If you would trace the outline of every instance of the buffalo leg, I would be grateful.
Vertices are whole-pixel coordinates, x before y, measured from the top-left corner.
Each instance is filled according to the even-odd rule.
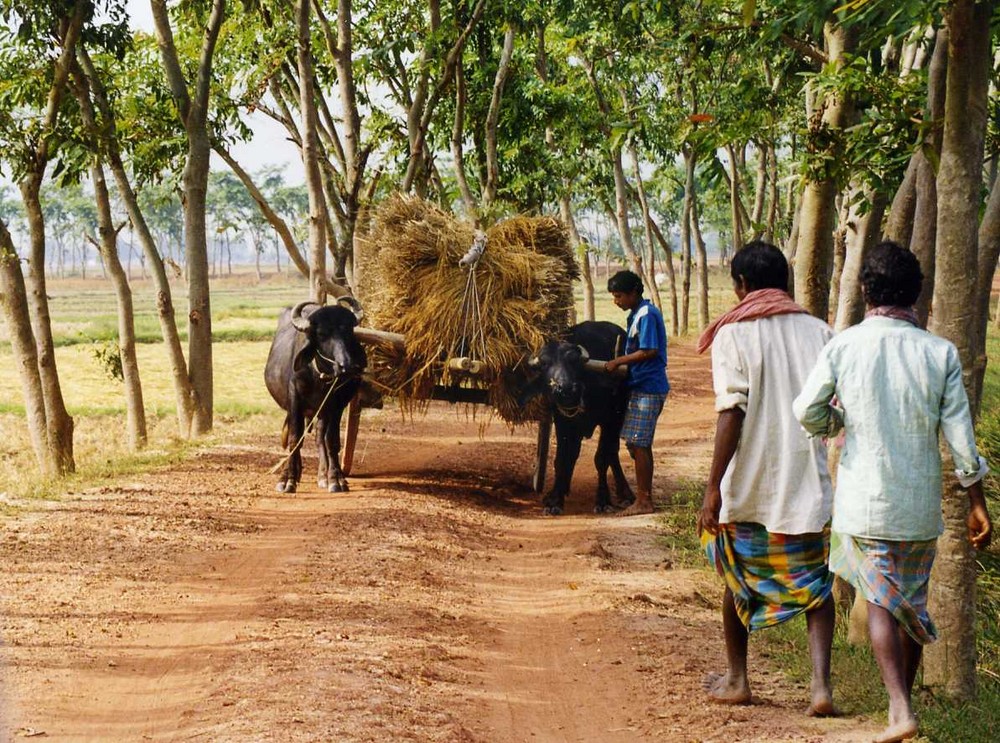
[[[328,492],[349,492],[348,483],[340,465],[340,458],[341,440],[340,436],[341,420],[343,412],[343,405],[332,400],[333,408],[329,417],[325,421],[325,428],[324,445],[326,449],[328,480]]]
[[[296,492],[298,483],[301,478],[302,465],[301,460],[301,439],[303,435],[304,422],[302,414],[295,411],[290,411],[287,417],[287,431],[289,454],[282,476],[277,487],[278,492],[292,493]]]
[[[329,482],[328,446],[325,442],[327,435],[327,425],[325,419],[320,415],[315,423],[318,455],[317,484],[321,490],[327,489]]]
[[[581,437],[569,423],[557,418],[556,423],[556,448],[554,482],[553,487],[543,501],[544,510],[547,515],[558,515],[563,512],[565,499],[569,492],[573,473],[581,448]]]
[[[608,427],[607,436],[606,462],[610,469],[615,482],[615,490],[617,498],[616,506],[628,506],[636,500],[623,469],[620,458],[620,435],[623,420],[619,419],[616,425]],[[602,425],[601,443],[605,441],[604,429]]]
[[[608,470],[614,468],[614,463],[618,462],[619,470],[622,469],[618,460],[618,437],[611,437],[602,425],[599,437],[597,449],[595,455],[594,462],[597,473],[598,487],[595,502],[595,513],[606,513],[613,510],[611,502],[608,481]],[[620,485],[616,480],[616,491]]]

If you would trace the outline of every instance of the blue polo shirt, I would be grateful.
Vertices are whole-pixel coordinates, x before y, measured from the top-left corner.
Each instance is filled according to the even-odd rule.
[[[654,349],[658,352],[654,358],[629,365],[628,378],[628,388],[637,392],[655,394],[666,394],[671,389],[666,375],[667,357],[667,339],[664,321],[660,310],[646,298],[627,317],[627,337],[625,350],[626,354],[642,349],[646,350]]]

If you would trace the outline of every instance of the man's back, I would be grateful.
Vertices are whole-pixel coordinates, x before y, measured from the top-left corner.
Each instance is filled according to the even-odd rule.
[[[938,444],[939,428],[952,447],[957,469],[976,469],[975,447],[956,348],[950,343],[899,319],[872,317],[838,335],[820,357],[818,373],[833,386],[844,416],[845,442],[838,475],[838,505],[833,528],[856,536],[892,539],[934,539],[943,528],[940,509],[941,463]]]
[[[823,444],[808,439],[792,412],[792,403],[832,333],[825,322],[799,312],[726,325],[720,329],[713,343],[712,359],[717,411],[739,407],[745,414],[739,446],[722,482],[723,503],[719,522],[752,522],[764,525],[770,532],[792,534],[819,532],[830,519],[832,496]]]

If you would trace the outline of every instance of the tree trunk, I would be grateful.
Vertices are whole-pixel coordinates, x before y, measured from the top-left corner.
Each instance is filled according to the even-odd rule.
[[[585,321],[593,321],[595,317],[595,308],[594,287],[590,267],[589,253],[587,245],[581,241],[572,212],[569,193],[564,191],[559,198],[560,214],[569,231],[571,245],[578,256],[580,262],[583,290],[583,312]]]
[[[74,423],[65,406],[55,358],[44,266],[46,249],[44,220],[40,200],[41,173],[32,173],[20,183],[30,235],[30,257],[28,277],[28,298],[35,342],[38,366],[46,410],[47,438],[51,459],[55,465],[55,473],[61,475],[75,471],[73,444]]]
[[[455,163],[455,172],[464,207],[474,223],[478,228],[480,221],[476,201],[472,193],[465,170],[464,151],[464,118],[467,95],[463,67],[461,62],[457,66],[455,76],[456,82],[454,122],[451,143],[452,152]],[[551,128],[547,128],[547,134],[551,132]]]
[[[675,272],[672,251],[670,244],[665,238],[656,223],[652,221],[652,228],[657,240],[661,246],[665,256],[665,263],[668,280],[668,288],[671,307],[671,334],[677,336],[679,332],[678,301]]]
[[[778,169],[776,152],[774,140],[768,142],[766,152],[768,164],[769,197],[764,240],[769,243],[774,243],[778,214],[779,201],[778,182]]]
[[[730,205],[732,232],[732,253],[734,254],[742,248],[744,243],[744,231],[746,227],[742,218],[742,202],[740,195],[741,179],[734,145],[727,145],[726,150],[729,156],[731,173],[730,178]]]
[[[915,168],[915,203],[909,247],[919,260],[924,276],[922,290],[915,307],[922,326],[927,324],[935,283],[937,212],[937,188],[935,168],[928,156],[928,150],[932,153],[935,161],[939,160],[942,144],[942,129],[940,124],[945,116],[946,79],[948,62],[948,48],[949,30],[945,27],[938,32],[928,78],[928,116],[933,125],[922,149],[914,154]]]
[[[937,183],[936,280],[931,331],[955,343],[965,372],[966,387],[974,415],[979,405],[972,380],[977,372],[975,284],[968,279],[977,271],[978,227],[990,55],[990,21],[994,3],[971,0],[956,0],[947,11],[949,34],[947,78],[943,138]],[[952,477],[947,477],[943,501],[945,532],[938,541],[938,552],[930,584],[930,608],[940,631],[940,640],[925,650],[924,683],[941,688],[950,698],[970,699],[976,692],[974,618],[975,614],[976,562],[966,535],[968,500]]]
[[[835,202],[839,189],[836,176],[824,168],[807,178],[802,197],[794,276],[796,300],[813,315],[825,321],[829,314],[829,279],[831,272],[834,221],[836,215]],[[839,159],[840,139],[844,130],[853,117],[853,106],[848,96],[836,96],[829,94],[821,105],[822,116],[813,116],[810,122],[811,131],[823,140],[833,139],[834,144],[828,146],[832,163]],[[844,63],[845,55],[853,52],[857,30],[847,30],[829,20],[823,29],[830,61],[839,67]]]
[[[121,355],[126,407],[128,442],[131,452],[145,448],[147,441],[147,431],[139,369],[136,353],[136,344],[132,296],[128,281],[119,259],[117,248],[117,231],[112,224],[111,205],[103,168],[99,159],[95,158],[91,170],[97,207],[100,238],[99,244],[114,287],[118,308],[118,343]]]
[[[492,212],[499,185],[499,171],[497,133],[500,108],[504,89],[510,70],[513,55],[516,30],[515,25],[509,24],[505,32],[502,52],[495,78],[485,125],[486,147],[486,181],[483,193],[480,214],[488,220],[493,221]]]
[[[864,318],[865,304],[862,294],[860,279],[860,269],[866,254],[875,245],[879,238],[879,232],[887,201],[885,194],[865,189],[862,203],[852,203],[847,216],[846,254],[841,274],[835,324],[835,328],[838,332],[860,322]],[[864,215],[859,214],[860,208],[865,202],[870,207]]]
[[[689,147],[684,149],[683,154],[685,166],[685,178],[684,197],[681,216],[680,251],[681,265],[681,301],[679,331],[681,335],[686,335],[688,331],[691,273],[691,217],[693,209],[695,162],[695,156]]]
[[[644,281],[650,289],[649,297],[657,308],[662,308],[661,299],[655,279],[655,265],[653,249],[654,241],[652,231],[652,220],[644,186],[637,149],[634,143],[630,143],[630,154],[633,161],[636,189],[643,217],[644,232],[648,251],[647,259],[642,262],[645,269]]]
[[[43,474],[53,474],[57,473],[57,466],[48,443],[48,429],[43,388],[39,370],[36,344],[29,315],[27,292],[18,256],[6,224],[0,219],[0,302],[3,308],[9,334],[14,364],[19,372],[24,400],[27,425],[37,464]]]
[[[755,148],[758,158],[756,172],[754,199],[751,215],[751,223],[750,228],[755,239],[760,237],[763,233],[761,226],[763,222],[764,212],[768,183],[768,149],[755,142]]]
[[[697,193],[696,188],[692,193],[690,214],[691,230],[694,240],[696,259],[698,302],[699,332],[703,331],[709,324],[709,310],[708,301],[709,291],[707,251],[705,242],[703,238],[699,223],[699,213]]]
[[[192,434],[199,435],[209,432],[213,424],[213,370],[211,312],[209,285],[208,247],[206,232],[206,199],[211,147],[207,127],[213,58],[216,44],[226,11],[226,0],[214,0],[203,34],[203,39],[193,91],[189,90],[174,42],[165,0],[149,0],[164,71],[187,136],[188,151],[182,177],[184,197],[184,234],[188,291],[188,331],[189,335],[188,376],[193,395]]]
[[[862,197],[862,190],[860,186],[852,183],[845,195],[842,194],[839,198],[840,205],[838,211],[837,227],[834,232],[833,249],[833,263],[830,281],[830,316],[837,317],[838,307],[840,295],[840,284],[847,253],[848,225],[853,203]]]
[[[309,205],[309,238],[310,292],[312,300],[321,305],[326,304],[326,240],[327,218],[322,178],[319,163],[318,118],[314,80],[310,28],[310,12],[311,0],[297,0],[296,7],[298,76],[300,97],[299,104],[302,117],[302,155]]]

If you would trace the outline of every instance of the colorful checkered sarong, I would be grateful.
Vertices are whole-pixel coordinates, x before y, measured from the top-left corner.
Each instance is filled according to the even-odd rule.
[[[831,537],[830,569],[856,588],[867,601],[887,609],[919,644],[927,644],[937,639],[937,631],[927,611],[928,582],[936,551],[936,540],[912,541],[893,541],[862,538],[835,532]]]
[[[829,543],[829,528],[819,533],[788,535],[768,532],[762,525],[753,523],[720,524],[718,535],[702,532],[701,541],[709,559],[732,593],[737,612],[742,622],[751,632],[784,622],[803,612],[817,608],[830,596],[832,589],[832,576],[827,567]]]
[[[666,399],[666,394],[644,393],[632,391],[630,395],[623,425],[620,436],[628,444],[641,447],[651,447],[656,424]]]

